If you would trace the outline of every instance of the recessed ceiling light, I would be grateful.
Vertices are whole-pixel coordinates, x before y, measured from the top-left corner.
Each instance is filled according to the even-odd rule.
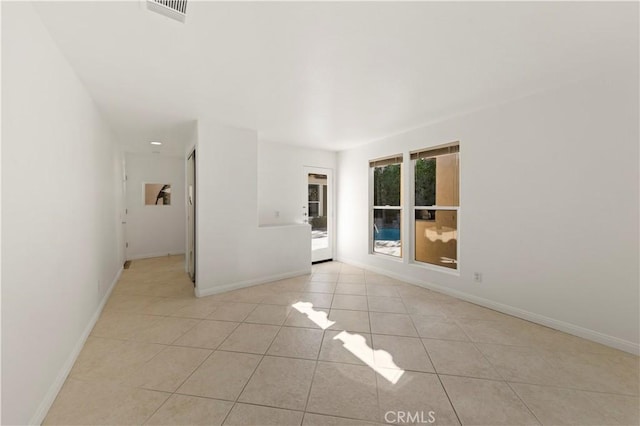
[[[154,141],[150,142],[151,145],[162,145],[162,142]]]

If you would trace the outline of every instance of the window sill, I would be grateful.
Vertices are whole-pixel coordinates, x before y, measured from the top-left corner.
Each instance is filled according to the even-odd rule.
[[[403,257],[398,257],[381,253],[371,252],[370,251],[369,255],[374,257],[388,260],[393,262],[400,263],[404,263],[404,261]]]
[[[459,268],[457,269],[452,269],[420,262],[416,261],[410,261],[409,264],[414,267],[435,272],[438,272],[454,276],[459,277],[461,276]]]

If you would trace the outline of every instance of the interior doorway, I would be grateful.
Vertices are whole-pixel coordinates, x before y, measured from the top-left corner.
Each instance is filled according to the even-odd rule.
[[[187,160],[187,231],[187,267],[188,273],[195,287],[196,279],[196,153],[195,149],[190,155]]]
[[[333,259],[333,175],[331,169],[312,167],[304,167],[305,196],[306,202],[303,207],[303,221],[311,225],[311,239],[312,261],[314,263]]]
[[[122,259],[123,267],[127,268],[126,267],[127,261],[130,264],[128,256],[127,223],[128,208],[127,207],[127,174],[126,161],[123,156],[121,164],[122,180],[122,201],[120,217],[121,221],[122,242]]]

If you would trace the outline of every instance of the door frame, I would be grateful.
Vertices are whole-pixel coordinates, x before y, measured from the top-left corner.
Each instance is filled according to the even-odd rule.
[[[120,215],[121,222],[122,238],[121,245],[122,243],[122,257],[121,262],[123,265],[129,260],[128,255],[129,248],[128,247],[127,231],[128,213],[128,203],[127,199],[128,183],[126,155],[122,153],[121,163],[122,169],[122,203]]]
[[[327,186],[328,190],[327,199],[327,229],[329,241],[328,252],[328,256],[318,260],[313,260],[313,250],[312,253],[312,263],[319,262],[335,258],[335,249],[336,245],[335,230],[335,188],[334,169],[325,167],[311,166],[303,166],[303,180],[304,184],[303,193],[303,211],[308,214],[308,174],[322,174],[327,176]],[[309,216],[302,216],[302,223],[308,223]]]
[[[197,174],[196,169],[197,165],[195,148],[187,155],[186,165],[185,196],[187,229],[186,254],[185,260],[187,272],[195,287],[197,276],[197,225],[197,184],[196,180]],[[192,192],[193,202],[193,216],[190,223],[190,213],[191,207],[189,204],[189,185],[192,178],[193,182],[193,188]],[[191,261],[193,261],[193,271],[191,271]],[[191,252],[193,252],[193,260],[191,257]]]

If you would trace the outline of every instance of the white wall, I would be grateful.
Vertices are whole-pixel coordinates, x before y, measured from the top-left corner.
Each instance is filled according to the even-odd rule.
[[[267,227],[258,227],[257,135],[255,131],[234,128],[221,125],[212,120],[200,119],[198,123],[198,133],[196,163],[196,192],[197,253],[196,294],[201,296],[284,277],[298,275],[310,272],[310,230],[307,224]]]
[[[66,376],[96,318],[104,299],[122,267],[123,258],[120,216],[122,206],[122,158],[116,146],[114,137],[87,92],[46,31],[30,3],[6,3],[2,3],[2,231],[2,424],[21,424],[40,422]]]
[[[126,239],[129,244],[127,251],[127,259],[136,259],[184,253],[186,233],[185,223],[186,219],[185,192],[185,159],[181,157],[163,156],[156,154],[125,153],[127,179],[126,202],[128,211],[127,218]],[[171,184],[171,205],[165,206],[144,206],[144,183],[166,183]]]
[[[337,153],[333,151],[314,150],[283,144],[267,142],[259,142],[258,147],[258,219],[260,225],[302,223],[302,207],[307,202],[305,197],[307,185],[303,171],[304,166],[327,168],[335,171],[337,157]],[[277,211],[280,216],[275,216]]]
[[[636,65],[568,86],[417,129],[338,154],[340,182],[338,196],[338,256],[342,260],[374,268],[417,283],[442,289],[481,303],[629,351],[638,351],[639,328],[638,169],[638,70]],[[452,141],[461,141],[459,276],[434,271],[415,265],[368,254],[368,160],[392,154],[403,153]],[[483,284],[474,283],[472,278],[475,271],[483,273]],[[405,227],[412,212],[405,211]]]

